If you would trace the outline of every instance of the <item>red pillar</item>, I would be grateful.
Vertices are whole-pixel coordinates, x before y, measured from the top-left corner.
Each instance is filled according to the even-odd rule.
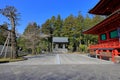
[[[118,56],[119,53],[117,49],[116,49],[112,51],[112,61],[115,62],[115,56]]]
[[[102,59],[102,54],[103,50],[100,50],[100,53],[99,58]]]

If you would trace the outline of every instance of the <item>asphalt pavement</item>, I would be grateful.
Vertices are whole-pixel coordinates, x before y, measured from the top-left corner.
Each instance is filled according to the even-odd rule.
[[[29,59],[28,60],[16,62],[7,63],[3,64],[0,64],[0,80],[120,80],[120,64],[115,64],[109,61],[101,60],[95,58],[91,58],[86,55],[74,54],[42,54],[44,55],[30,56],[25,56]]]
[[[113,64],[113,62],[104,60],[102,60],[94,58],[88,57],[87,54],[43,54],[41,55],[31,56],[27,56],[25,57],[29,59],[28,60],[16,62],[14,62],[3,64],[1,65],[55,65],[60,64],[58,65],[62,64],[60,65],[65,64]]]

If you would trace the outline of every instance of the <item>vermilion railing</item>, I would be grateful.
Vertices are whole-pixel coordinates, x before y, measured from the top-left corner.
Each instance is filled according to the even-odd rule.
[[[103,59],[104,56],[108,57],[110,59],[111,57],[111,61],[116,62],[118,61],[116,60],[120,58],[120,52],[117,50],[120,49],[120,43],[117,39],[116,41],[109,41],[107,42],[94,45],[90,45],[89,48],[90,49],[92,49],[90,50],[94,52],[90,53],[91,54],[96,55],[101,59]],[[111,52],[110,52],[108,48],[113,48]],[[107,51],[103,51],[103,50],[99,48],[104,48],[102,49],[107,48],[105,50]],[[117,57],[117,58],[116,59],[116,57]]]
[[[112,42],[107,42],[94,45],[90,45],[89,48],[90,49],[103,48],[120,48],[120,42],[118,41],[110,41]]]

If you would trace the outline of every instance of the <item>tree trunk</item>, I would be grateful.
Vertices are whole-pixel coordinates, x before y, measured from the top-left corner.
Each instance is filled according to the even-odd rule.
[[[35,41],[33,39],[32,44],[33,42],[32,50],[32,54],[35,55]]]
[[[32,48],[32,49],[32,53],[34,56],[35,52],[34,48]]]
[[[12,53],[11,57],[12,59],[16,59],[18,57],[17,46],[16,36],[15,29],[15,22],[13,18],[11,18],[11,23],[12,27],[11,32],[11,43],[12,51],[11,55]]]

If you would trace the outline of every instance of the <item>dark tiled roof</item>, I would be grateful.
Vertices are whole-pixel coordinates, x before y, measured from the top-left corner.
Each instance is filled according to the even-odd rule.
[[[68,42],[68,37],[53,37],[53,42],[60,42],[63,43],[61,42],[66,43]]]

